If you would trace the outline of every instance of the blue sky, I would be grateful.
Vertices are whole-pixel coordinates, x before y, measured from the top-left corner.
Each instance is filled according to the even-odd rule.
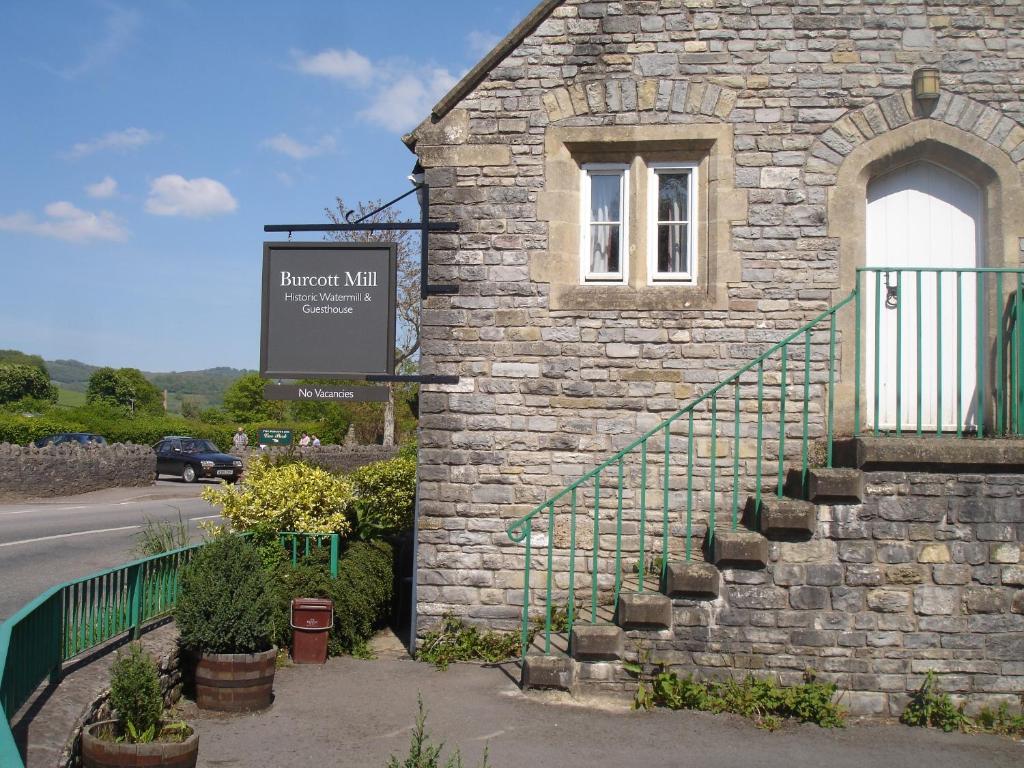
[[[535,5],[535,0],[402,0],[376,4],[353,0],[282,2],[207,0],[156,0],[149,2],[6,0],[0,13],[3,29],[0,82],[0,347],[99,364],[158,370],[188,370],[220,365],[255,368],[258,363],[260,280],[264,223],[324,222],[323,208],[341,194],[349,201],[392,197],[404,191],[414,158],[399,140],[448,88]]]

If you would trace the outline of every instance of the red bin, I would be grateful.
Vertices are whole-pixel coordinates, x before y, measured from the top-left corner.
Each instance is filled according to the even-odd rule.
[[[291,618],[290,623],[293,630],[292,656],[294,663],[324,664],[327,658],[328,634],[333,625],[333,603],[330,599],[298,598],[291,601]]]

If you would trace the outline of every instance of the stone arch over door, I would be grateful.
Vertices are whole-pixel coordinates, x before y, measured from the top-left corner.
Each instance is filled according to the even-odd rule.
[[[961,128],[936,119],[923,118],[911,121],[856,144],[848,144],[831,181],[828,197],[828,231],[839,243],[837,299],[850,293],[855,286],[857,268],[865,265],[867,192],[871,181],[903,166],[922,161],[930,162],[961,175],[976,184],[982,192],[985,222],[982,244],[986,267],[1017,267],[1021,265],[1021,239],[1024,235],[1024,178],[1020,166],[1003,147]],[[840,318],[838,325],[842,340],[842,368],[840,382],[837,386],[837,402],[852,403],[855,396],[854,379],[855,340],[854,316],[852,312]],[[837,433],[850,434],[854,427],[852,409],[839,409],[837,413]],[[828,162],[819,150],[808,164],[808,172],[825,170],[819,162]],[[839,122],[854,122],[848,115]]]

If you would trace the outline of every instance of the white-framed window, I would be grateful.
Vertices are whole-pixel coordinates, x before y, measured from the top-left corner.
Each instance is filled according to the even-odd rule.
[[[629,176],[628,165],[600,163],[583,165],[581,173],[581,278],[583,282],[625,283],[628,277],[628,216]]]
[[[696,163],[661,162],[648,165],[648,230],[647,234],[648,274],[650,283],[677,282],[694,283],[697,276],[696,242],[697,182],[698,167]]]

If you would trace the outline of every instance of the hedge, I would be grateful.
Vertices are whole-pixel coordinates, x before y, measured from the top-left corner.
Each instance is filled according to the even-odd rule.
[[[334,624],[329,637],[328,650],[332,656],[355,651],[361,648],[386,621],[390,612],[393,589],[393,550],[390,544],[380,541],[368,542],[353,542],[339,559],[339,574],[336,580],[331,578],[324,551],[313,555],[293,567],[287,562],[277,568],[277,634],[276,643],[281,647],[290,644],[291,634],[288,618],[292,598],[328,598],[334,601]]]
[[[42,415],[31,417],[0,411],[0,443],[27,444],[42,437],[62,432],[90,432],[102,435],[111,443],[130,443],[151,445],[168,435],[185,435],[212,440],[222,450],[230,450],[237,423],[218,424],[189,420],[173,416],[115,415],[87,408],[69,409],[64,412],[50,411]],[[277,422],[245,424],[250,446],[256,446],[257,431],[262,428],[279,429],[291,429],[296,438],[303,432],[319,435],[323,442],[341,442],[344,436],[332,434],[322,429],[323,425],[316,422],[284,423]]]

